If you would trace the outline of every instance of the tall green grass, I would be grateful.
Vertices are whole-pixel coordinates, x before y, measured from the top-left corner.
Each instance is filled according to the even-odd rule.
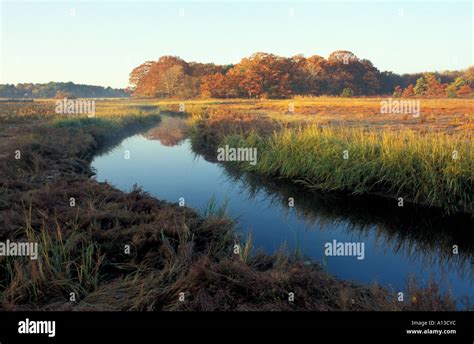
[[[0,284],[0,299],[8,300],[11,304],[42,301],[54,295],[63,295],[65,299],[69,298],[72,291],[78,299],[89,292],[96,289],[100,283],[102,268],[105,256],[100,253],[96,244],[92,240],[87,233],[76,232],[64,238],[63,229],[58,224],[55,231],[51,232],[44,228],[37,230],[33,229],[31,223],[31,208],[26,215],[25,237],[29,243],[38,243],[38,255],[37,260],[32,260],[28,257],[15,258],[7,257],[2,264],[1,273],[3,279]]]
[[[473,212],[474,180],[472,141],[467,138],[450,136],[442,133],[431,133],[422,136],[410,130],[395,132],[367,132],[362,129],[344,128],[321,128],[315,125],[293,129],[285,129],[268,137],[262,137],[255,133],[250,133],[247,137],[239,136],[228,136],[223,143],[236,147],[257,147],[258,163],[254,166],[244,162],[239,163],[243,169],[267,175],[287,178],[312,188],[331,191],[348,191],[355,194],[370,193],[377,193],[432,206],[442,207],[448,212],[464,211]],[[349,155],[344,159],[344,150]]]

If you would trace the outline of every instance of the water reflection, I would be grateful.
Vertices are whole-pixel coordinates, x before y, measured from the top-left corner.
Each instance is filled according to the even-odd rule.
[[[130,137],[105,155],[97,156],[93,163],[98,180],[107,180],[123,190],[129,190],[136,182],[155,197],[176,203],[179,197],[184,197],[188,206],[201,210],[212,196],[216,196],[217,202],[228,198],[229,210],[232,216],[240,216],[237,225],[242,233],[252,232],[255,246],[272,253],[286,243],[290,250],[297,248],[306,255],[325,264],[328,271],[342,278],[368,283],[376,281],[381,284],[403,290],[408,275],[413,274],[426,282],[433,274],[437,281],[444,280],[443,290],[452,287],[454,296],[459,297],[466,294],[474,298],[472,285],[474,277],[471,263],[474,249],[474,236],[470,233],[474,223],[471,217],[463,215],[443,217],[439,211],[410,206],[399,208],[394,200],[363,197],[351,197],[335,194],[311,192],[296,185],[280,180],[274,180],[242,172],[230,166],[209,162],[215,154],[208,156],[206,160],[186,136],[187,129],[185,120],[164,117],[160,125],[143,134]],[[325,257],[323,247],[324,243],[335,239],[342,241],[359,241],[365,243],[366,256],[362,262],[348,257]],[[131,150],[132,160],[123,159],[124,149]],[[291,197],[295,199],[295,207],[289,207],[287,200]],[[452,251],[453,245],[458,245],[459,252],[456,256]]]
[[[165,116],[163,116],[161,125],[157,127],[153,128],[146,132],[143,136],[150,140],[159,140],[162,145],[170,147],[180,144],[186,137],[189,126],[183,119]]]
[[[359,232],[361,237],[366,236],[373,230],[378,245],[397,254],[403,254],[414,262],[420,259],[425,270],[429,267],[444,265],[455,271],[463,278],[474,279],[472,264],[474,249],[474,237],[469,234],[474,225],[473,218],[465,213],[447,217],[437,210],[422,208],[407,204],[402,208],[398,207],[396,202],[388,199],[358,196],[356,197],[331,193],[312,192],[296,185],[282,180],[276,181],[271,179],[240,171],[230,165],[225,165],[225,172],[230,182],[241,186],[241,192],[247,195],[247,199],[253,199],[262,192],[267,196],[271,203],[285,209],[288,216],[293,208],[297,217],[306,223],[307,230],[329,231],[335,228],[342,228],[347,232]],[[295,199],[294,207],[290,208],[288,201],[290,197]],[[457,246],[458,254],[453,254],[453,244]]]

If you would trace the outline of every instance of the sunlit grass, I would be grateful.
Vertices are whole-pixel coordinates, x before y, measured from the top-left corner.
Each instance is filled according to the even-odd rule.
[[[240,136],[229,136],[225,143],[234,146],[256,147],[258,152],[258,162],[256,167],[244,162],[240,164],[241,168],[263,174],[288,178],[312,188],[331,191],[348,191],[356,194],[369,193],[380,193],[415,202],[444,208],[448,211],[472,211],[474,194],[473,184],[474,176],[473,163],[474,159],[470,141],[440,133],[425,134],[422,138],[414,131],[404,130],[397,132],[367,132],[361,129],[341,128],[321,128],[315,125],[302,128],[285,129],[266,138],[253,133],[244,138]]]

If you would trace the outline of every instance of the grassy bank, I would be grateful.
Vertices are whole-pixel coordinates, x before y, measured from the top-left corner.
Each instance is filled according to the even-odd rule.
[[[225,146],[257,148],[258,162],[255,166],[245,162],[238,163],[239,167],[247,171],[278,178],[284,178],[303,185],[325,191],[339,191],[357,194],[375,194],[393,198],[396,203],[399,199],[429,206],[442,208],[446,213],[463,212],[474,213],[474,154],[472,150],[472,137],[469,130],[454,134],[438,130],[423,132],[407,127],[389,130],[369,129],[363,126],[321,125],[317,123],[297,121],[285,122],[269,116],[229,112],[222,114],[212,109],[207,109],[208,115],[197,114],[193,137],[193,144],[199,151],[206,151],[209,158],[216,155],[216,148]]]
[[[241,242],[234,232],[234,226],[223,210],[211,204],[206,214],[200,215],[191,209],[160,201],[137,188],[127,194],[105,183],[99,183],[92,179],[89,163],[92,156],[116,143],[125,136],[145,129],[157,122],[156,112],[149,111],[145,114],[141,113],[118,116],[99,116],[94,119],[78,118],[64,120],[53,115],[21,121],[15,117],[12,123],[4,118],[1,135],[2,152],[8,152],[0,157],[0,220],[0,240],[30,241],[39,243],[39,256],[37,260],[15,257],[0,257],[0,308],[6,310],[308,310],[453,310],[455,302],[447,295],[441,294],[435,285],[419,288],[412,284],[406,287],[404,303],[397,301],[395,293],[376,286],[364,286],[340,280],[328,274],[315,264],[307,264],[282,252],[272,257],[261,253],[250,256],[248,243]],[[288,302],[289,292],[295,293],[295,302]],[[15,151],[21,151],[21,159],[15,159]],[[240,252],[235,254],[236,246]]]
[[[331,191],[346,191],[355,194],[378,194],[426,205],[443,208],[446,212],[474,212],[474,155],[471,148],[471,142],[438,133],[425,135],[422,139],[412,131],[390,132],[365,132],[361,129],[323,128],[314,125],[296,129],[285,129],[268,137],[252,133],[246,136],[229,136],[221,143],[234,147],[256,147],[258,154],[258,163],[254,166],[244,162],[239,165],[245,170],[267,175],[287,178],[310,188]]]

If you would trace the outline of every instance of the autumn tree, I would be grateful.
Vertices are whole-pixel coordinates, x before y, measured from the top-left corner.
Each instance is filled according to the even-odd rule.
[[[440,96],[444,96],[446,92],[445,90],[447,85],[441,84],[439,77],[438,77],[433,73],[426,73],[424,77],[426,81],[427,87],[425,94],[426,96],[435,97]]]
[[[130,83],[133,96],[170,98],[176,97],[181,98],[205,97],[226,98],[238,97],[257,98],[282,98],[297,95],[335,95],[348,94],[349,88],[352,95],[366,95],[389,94],[396,88],[395,96],[411,97],[416,96],[436,97],[448,95],[453,96],[466,95],[473,86],[473,66],[465,71],[446,71],[438,73],[420,73],[399,75],[391,72],[381,72],[368,60],[358,58],[354,53],[344,50],[334,51],[327,59],[317,55],[306,58],[300,54],[289,58],[261,52],[243,59],[236,65],[217,65],[210,63],[187,62],[175,56],[164,56],[156,61],[148,61],[133,69],[130,75]],[[21,87],[28,94],[41,94],[40,90],[30,89],[30,85],[26,84]],[[11,88],[4,87],[5,92],[12,93]],[[471,86],[464,87],[466,83]],[[461,85],[459,80],[464,80]]]
[[[138,85],[142,82],[143,78],[148,74],[151,68],[156,62],[152,61],[148,61],[144,63],[133,69],[131,73],[129,75],[129,83],[131,87],[132,90],[136,89]]]
[[[458,77],[453,83],[448,86],[448,94],[453,95],[460,97],[474,97],[474,66],[471,66],[464,72],[462,77]]]
[[[244,93],[249,97],[264,97],[275,98],[286,97],[292,94],[294,85],[293,82],[295,67],[291,59],[280,57],[272,54],[262,53],[257,53],[248,58],[242,59],[240,63],[234,66],[227,74],[230,79],[230,84],[235,86],[238,94]]]
[[[219,73],[224,74],[232,67],[232,65],[228,65],[224,66],[216,65],[212,63],[203,63],[191,62],[189,63],[188,64],[188,68],[190,76],[199,78],[200,77],[204,77],[210,75]]]
[[[446,88],[447,96],[451,98],[454,98],[458,96],[457,92],[458,92],[459,89],[465,85],[466,85],[467,81],[462,77],[458,77]]]
[[[373,95],[378,94],[381,86],[380,77],[380,71],[376,68],[373,65],[369,60],[364,59],[361,60],[362,68],[362,79],[359,85],[360,89],[360,93],[366,95]]]
[[[472,86],[474,85],[474,66],[470,66],[463,74],[463,78]]]
[[[408,87],[403,90],[402,97],[405,98],[414,97],[415,95],[414,88],[413,84],[409,84]]]
[[[473,95],[474,90],[469,83],[466,83],[466,84],[460,87],[456,92],[457,96],[462,97],[472,97]]]
[[[351,88],[355,95],[369,95],[378,94],[380,87],[380,72],[374,67],[370,61],[366,60],[360,60],[354,53],[347,51],[335,51],[329,56],[326,70],[328,75],[330,75],[330,81],[328,85],[328,93],[333,94],[339,94],[345,88]]]
[[[315,95],[327,94],[329,80],[329,76],[327,68],[327,61],[322,56],[315,55],[306,59],[302,71],[307,78],[303,78],[304,86],[302,87],[306,94]]]
[[[181,96],[182,97],[193,96],[187,91],[192,84],[192,81],[189,75],[189,65],[183,60],[173,56],[164,56],[155,62],[149,62],[134,69],[130,76],[130,83],[136,85],[133,95],[137,96],[160,97],[165,98]]]
[[[355,54],[349,51],[342,50],[338,50],[331,53],[328,58],[328,62],[332,63],[336,63],[341,62],[339,63],[347,64],[352,63],[360,61],[359,60]]]
[[[200,93],[202,97],[207,98],[225,98],[229,96],[228,89],[229,91],[228,83],[225,76],[221,73],[212,74],[204,76],[201,82],[200,87]]]

